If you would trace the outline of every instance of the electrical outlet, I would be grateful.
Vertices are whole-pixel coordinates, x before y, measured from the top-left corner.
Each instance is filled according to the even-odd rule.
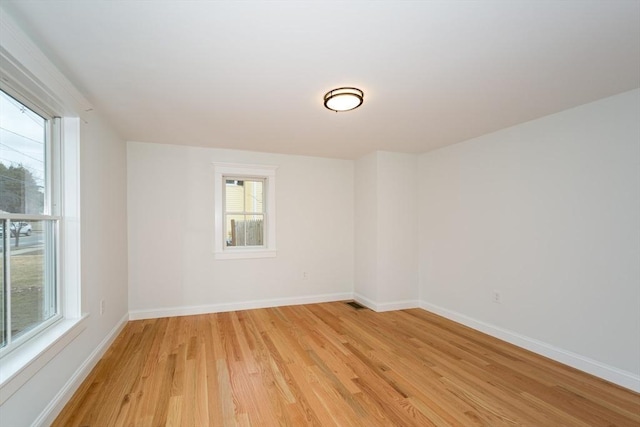
[[[492,295],[492,301],[495,303],[501,304],[502,302],[502,298],[501,293],[497,290],[493,290]]]
[[[101,300],[100,303],[100,315],[103,315],[105,310],[105,300]]]

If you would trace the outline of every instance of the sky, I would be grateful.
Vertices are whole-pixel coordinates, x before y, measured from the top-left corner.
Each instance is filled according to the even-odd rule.
[[[38,185],[44,186],[45,152],[45,126],[46,120],[0,90],[0,161],[7,167],[21,165],[30,170]]]

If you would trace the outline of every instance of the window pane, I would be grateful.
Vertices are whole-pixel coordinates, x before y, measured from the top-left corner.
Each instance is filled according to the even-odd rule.
[[[244,181],[233,179],[225,179],[225,200],[226,212],[244,212]]]
[[[43,221],[20,221],[12,223],[10,240],[11,248],[10,266],[11,282],[11,332],[13,339],[52,317],[56,315],[55,271],[53,258],[54,250],[53,233],[56,221]]]
[[[226,242],[226,247],[262,246],[264,243],[264,215],[226,215],[226,231],[227,235]]]
[[[246,246],[262,246],[264,239],[263,240],[264,232],[264,215],[247,215],[245,218],[245,238]]]
[[[240,246],[244,246],[245,241],[244,234],[244,215],[227,215],[225,222],[226,226],[225,230],[226,238],[226,246],[231,247]]]
[[[228,178],[225,181],[225,211],[228,213],[260,213],[264,212],[264,180],[243,180]]]
[[[9,213],[32,214],[44,214],[45,168],[45,138],[46,120],[11,97],[0,91],[0,210]]]
[[[263,207],[263,198],[264,200],[263,191],[263,181],[245,181],[245,211],[253,213],[264,212]]]

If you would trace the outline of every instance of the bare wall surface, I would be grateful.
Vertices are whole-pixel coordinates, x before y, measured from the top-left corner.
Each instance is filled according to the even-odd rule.
[[[355,221],[354,227],[355,241],[355,276],[354,291],[357,296],[376,303],[379,299],[378,278],[377,272],[378,266],[378,176],[377,160],[378,152],[373,152],[355,161],[355,195],[354,199]]]
[[[418,232],[419,224],[417,220],[418,202],[417,155],[378,151],[362,157],[355,162],[355,204],[356,220],[355,224],[356,246],[355,258],[356,264],[355,297],[371,308],[382,311],[401,308],[416,307],[418,303]]]
[[[131,312],[152,315],[177,309],[187,312],[210,311],[254,303],[258,305],[276,301],[302,302],[317,297],[340,297],[353,292],[353,162],[349,161],[241,151],[128,142],[128,164],[129,300]],[[277,255],[274,259],[214,260],[214,162],[277,166],[276,184],[277,216]]]
[[[420,295],[423,302],[557,347],[638,376],[640,372],[640,125],[640,90],[635,90],[422,155],[420,159]]]

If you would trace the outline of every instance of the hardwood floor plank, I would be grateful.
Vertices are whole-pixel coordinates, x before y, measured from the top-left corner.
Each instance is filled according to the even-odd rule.
[[[215,316],[204,315],[200,318],[203,320],[203,336],[206,365],[206,372],[200,374],[205,376],[206,380],[207,393],[206,397],[207,401],[202,403],[207,405],[209,417],[208,425],[213,426],[224,425],[223,417],[222,402],[220,398],[220,384],[218,379],[217,366],[217,360],[222,359],[222,353],[220,349],[219,336]]]
[[[216,361],[218,380],[218,393],[220,401],[220,407],[222,408],[223,424],[225,426],[236,426],[236,410],[230,378],[226,362],[223,360],[218,360]]]
[[[162,363],[158,365],[158,370],[157,393],[148,393],[157,399],[155,401],[150,399],[149,403],[147,404],[154,412],[152,422],[153,425],[165,425],[168,418],[168,411],[171,394],[171,385],[173,382],[173,377],[175,374],[176,360],[177,356],[174,354],[169,354]],[[145,410],[145,417],[147,413]]]
[[[200,426],[404,426],[621,426],[640,427],[640,395],[419,309],[380,313],[359,309],[337,302],[129,322],[59,415],[52,426]]]

